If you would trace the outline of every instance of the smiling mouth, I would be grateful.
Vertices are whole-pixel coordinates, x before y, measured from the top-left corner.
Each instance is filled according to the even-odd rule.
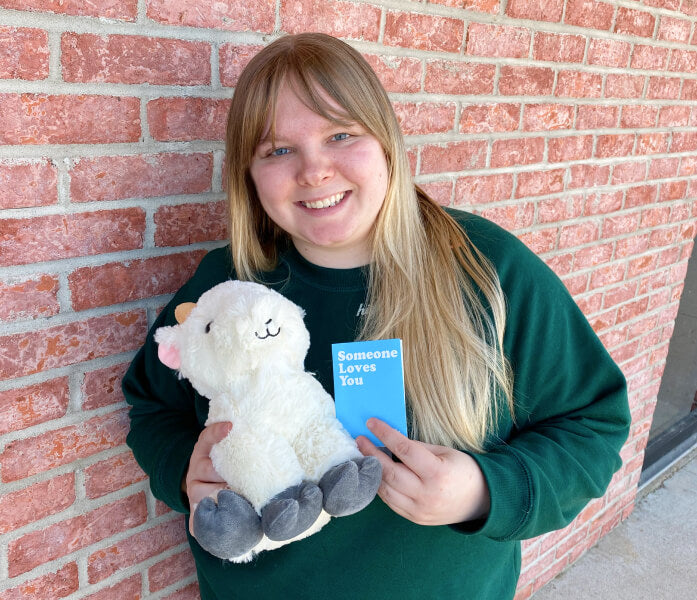
[[[342,193],[335,194],[325,199],[314,202],[300,202],[304,207],[312,209],[320,209],[327,208],[335,206],[341,202],[345,196],[347,192],[340,192]]]

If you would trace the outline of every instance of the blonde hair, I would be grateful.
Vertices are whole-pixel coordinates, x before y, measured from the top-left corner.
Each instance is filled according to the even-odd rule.
[[[273,139],[277,95],[282,84],[287,82],[312,110],[335,123],[358,122],[381,143],[387,162],[389,181],[386,196],[373,228],[367,311],[363,318],[360,339],[403,339],[406,387],[414,438],[431,443],[483,452],[488,434],[494,429],[503,402],[513,414],[511,373],[503,351],[506,304],[495,270],[450,216],[413,183],[400,128],[387,94],[369,65],[358,52],[343,42],[324,34],[306,33],[279,38],[255,56],[240,76],[230,109],[227,132],[228,189],[232,256],[238,278],[253,281],[258,273],[276,267],[279,248],[288,242],[288,235],[271,221],[262,208],[248,169],[257,145],[269,122]],[[346,111],[339,115],[324,99],[319,89]]]

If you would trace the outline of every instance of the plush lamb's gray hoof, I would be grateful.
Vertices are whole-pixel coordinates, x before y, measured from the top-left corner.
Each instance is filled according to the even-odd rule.
[[[261,524],[264,532],[269,539],[276,541],[282,541],[292,539],[308,529],[317,519],[322,509],[322,492],[314,483],[304,482],[295,486],[288,488],[271,499],[262,509]]]
[[[329,470],[320,480],[319,486],[323,493],[324,510],[332,516],[345,516],[360,511],[372,501],[376,494],[381,481],[382,473],[381,463],[374,457],[364,457],[342,463]]]
[[[253,507],[245,498],[230,490],[221,490],[218,494],[217,503],[211,498],[205,498],[198,505],[194,514],[194,534],[199,544],[210,553],[220,558],[229,559],[237,557],[246,553],[259,543],[263,536],[260,519]]]

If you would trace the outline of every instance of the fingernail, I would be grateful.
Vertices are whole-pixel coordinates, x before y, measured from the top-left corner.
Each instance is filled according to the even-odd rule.
[[[375,419],[374,418],[370,418],[366,423],[367,427],[372,430],[375,427],[376,423]]]

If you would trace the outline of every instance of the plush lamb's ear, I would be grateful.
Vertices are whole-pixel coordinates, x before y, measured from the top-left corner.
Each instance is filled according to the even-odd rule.
[[[178,305],[175,309],[175,317],[176,321],[180,324],[184,322],[188,317],[192,310],[196,307],[195,303],[188,302]]]

